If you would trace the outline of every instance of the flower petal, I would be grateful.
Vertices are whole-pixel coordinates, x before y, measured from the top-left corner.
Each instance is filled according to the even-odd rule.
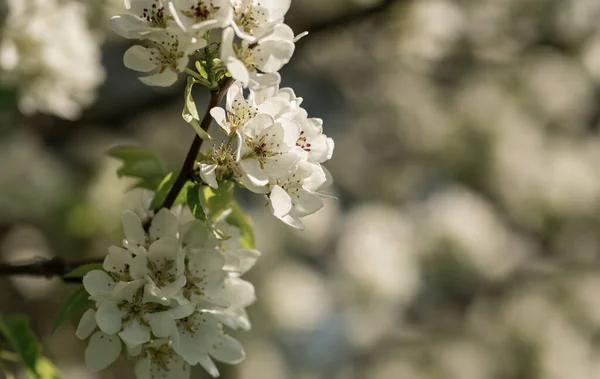
[[[116,360],[120,354],[121,350],[121,346],[120,339],[115,335],[109,335],[100,331],[98,331],[92,335],[85,351],[85,361],[87,368],[91,371],[98,371],[104,369]]]
[[[168,69],[160,73],[157,74],[138,78],[141,82],[149,86],[166,87],[170,86],[176,82],[178,78],[178,74],[173,71]]]
[[[228,335],[224,335],[217,343],[212,346],[210,353],[212,357],[221,362],[233,364],[241,362],[245,357],[245,353],[242,345],[236,340]]]
[[[141,72],[149,72],[155,69],[157,65],[152,59],[152,52],[157,49],[151,49],[138,45],[131,46],[124,54],[123,61],[125,66],[130,69]]]
[[[96,311],[93,309],[88,309],[81,318],[76,331],[76,335],[78,339],[84,340],[88,338],[97,327],[96,318],[95,320]]]
[[[119,332],[118,334],[125,343],[127,345],[133,347],[140,345],[149,341],[150,339],[150,328],[147,327],[140,324],[138,320],[134,319],[125,327],[123,331]]]
[[[215,378],[219,376],[219,372],[214,362],[208,355],[204,355],[199,359],[199,363],[211,376]]]
[[[152,221],[149,232],[152,240],[156,240],[160,238],[178,238],[179,224],[176,216],[168,209],[162,208],[155,216]]]
[[[136,363],[134,367],[134,372],[137,379],[146,379],[150,378],[151,363],[151,359],[147,356],[143,356],[145,357],[139,359]]]
[[[288,193],[280,186],[277,185],[272,187],[271,192],[269,197],[272,210],[274,215],[279,218],[289,213],[292,208],[292,200]]]
[[[101,270],[94,270],[87,273],[83,278],[83,285],[86,290],[90,295],[94,295],[101,294],[109,292],[113,290],[115,284],[112,278],[105,272]]]
[[[126,312],[119,309],[117,303],[110,301],[103,301],[100,305],[95,315],[95,318],[99,328],[104,332],[108,334],[116,334],[121,328],[122,323],[122,319],[126,314]]]
[[[128,242],[136,244],[144,244],[146,240],[146,235],[142,225],[142,223],[138,215],[131,211],[125,211],[122,219],[125,237]]]

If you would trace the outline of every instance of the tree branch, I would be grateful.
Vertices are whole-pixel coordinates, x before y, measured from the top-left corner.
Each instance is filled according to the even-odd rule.
[[[203,140],[197,135],[196,135],[189,150],[174,184],[160,208],[171,208],[180,192],[194,170],[195,163],[203,143]],[[210,114],[210,110],[215,107],[219,106],[226,93],[233,82],[232,78],[227,78],[221,85],[218,91],[211,92],[211,96],[200,125],[203,130],[207,132],[212,122],[212,117]]]
[[[64,276],[79,267],[88,264],[103,262],[103,258],[94,258],[85,260],[73,261],[68,261],[60,257],[55,257],[48,259],[37,259],[26,261],[7,263],[0,262],[0,277],[13,276],[17,275],[22,276],[30,276],[51,278],[58,276],[65,282],[70,283],[81,283],[81,278],[64,278]]]

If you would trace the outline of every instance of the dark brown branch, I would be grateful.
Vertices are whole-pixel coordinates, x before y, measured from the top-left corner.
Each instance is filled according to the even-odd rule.
[[[176,180],[174,184],[160,208],[171,208],[183,187],[193,172],[195,164],[197,158],[203,143],[203,140],[197,135],[196,135],[189,150]],[[218,91],[211,92],[211,96],[200,125],[203,130],[207,132],[212,122],[212,117],[210,114],[210,110],[215,107],[219,106],[222,100],[227,92],[233,81],[232,79],[228,78],[223,82]]]
[[[64,276],[79,267],[88,264],[103,262],[103,258],[94,258],[85,260],[73,261],[68,261],[63,258],[57,257],[49,259],[38,259],[18,262],[6,263],[0,262],[0,277],[19,275],[20,276],[31,276],[51,278],[54,277],[61,277],[64,282],[80,283],[82,278],[64,278]]]

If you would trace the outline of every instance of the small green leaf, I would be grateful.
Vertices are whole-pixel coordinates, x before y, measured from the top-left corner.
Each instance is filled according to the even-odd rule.
[[[187,194],[187,203],[191,211],[195,218],[202,221],[206,221],[207,219],[200,200],[200,186],[196,184],[188,189]]]
[[[153,199],[150,206],[151,210],[158,210],[159,208],[164,202],[175,182],[177,178],[179,171],[177,170],[166,175],[159,184]]]
[[[208,75],[204,66],[204,64],[199,61],[195,61],[195,66],[197,70],[204,79],[208,79]]]
[[[98,270],[103,270],[103,266],[102,263],[89,263],[91,264],[86,264],[78,267],[72,271],[63,276],[65,277],[63,278],[71,278],[82,277],[86,275],[89,271]]]
[[[212,138],[206,131],[201,128],[200,123],[200,117],[197,110],[195,103],[192,97],[192,91],[193,85],[198,81],[191,77],[188,77],[188,81],[185,89],[184,96],[184,107],[182,113],[182,118],[193,127],[196,132],[201,139],[206,140],[212,140]]]
[[[240,244],[245,248],[250,249],[256,248],[255,241],[252,224],[250,220],[236,201],[231,201],[229,207],[232,210],[226,220],[230,224],[239,227],[241,230]]]
[[[178,195],[173,205],[177,205],[186,203],[187,201],[187,193],[194,185],[194,183],[190,181],[187,181]]]
[[[71,294],[63,304],[59,310],[55,318],[53,327],[53,331],[56,331],[60,325],[70,318],[71,316],[79,313],[83,311],[91,306],[91,302],[89,299],[89,295],[83,286],[81,286]]]
[[[127,176],[140,179],[135,187],[145,188],[154,191],[157,187],[162,179],[165,175],[165,171],[164,166],[159,158],[154,154],[147,150],[134,147],[117,147],[109,151],[108,155],[123,161],[123,165],[116,171],[119,177]]]
[[[40,357],[36,363],[36,372],[30,371],[32,370],[27,370],[27,375],[29,379],[61,379],[63,378],[60,372],[52,362],[48,359],[44,357]]]
[[[18,315],[16,316],[12,316],[0,317],[0,332],[16,354],[18,354],[26,367],[33,372],[37,374],[36,368],[36,364],[40,351],[39,342],[35,334],[30,327],[29,321],[26,316]]]
[[[215,190],[207,186],[203,188],[204,202],[213,220],[217,218],[222,212],[230,208],[230,204],[233,199],[234,189],[234,183],[231,181],[224,181],[219,183],[219,187]]]

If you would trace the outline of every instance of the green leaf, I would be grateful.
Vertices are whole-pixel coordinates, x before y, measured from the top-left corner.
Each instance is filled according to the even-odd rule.
[[[86,264],[78,267],[72,271],[63,276],[65,277],[63,278],[73,278],[82,277],[86,275],[89,271],[98,270],[103,270],[103,266],[102,263],[89,263],[91,264]]]
[[[241,230],[240,244],[245,248],[250,249],[256,248],[254,234],[252,225],[250,220],[236,201],[231,201],[229,206],[232,210],[226,220],[230,224],[239,227]]]
[[[173,205],[177,205],[186,203],[187,201],[188,192],[194,185],[194,183],[190,181],[187,181],[184,185],[182,189],[176,198]]]
[[[29,321],[27,316],[17,315],[15,316],[0,316],[0,332],[13,350],[21,359],[26,367],[33,372],[37,374],[36,368],[36,364],[40,351],[39,341],[30,327]]]
[[[187,203],[191,211],[195,218],[202,221],[206,221],[207,219],[206,215],[203,209],[201,201],[199,196],[200,186],[197,184],[195,184],[187,190]]]
[[[215,190],[208,186],[204,187],[203,193],[206,206],[213,220],[217,218],[222,212],[230,208],[230,204],[233,200],[234,188],[234,183],[231,181],[226,181],[219,183],[219,187]]]
[[[70,318],[71,316],[82,312],[86,309],[90,307],[92,303],[89,299],[89,295],[83,286],[81,286],[71,294],[63,304],[59,310],[55,318],[53,327],[53,331],[56,331],[60,325]]]
[[[147,150],[134,147],[117,147],[109,151],[108,155],[123,161],[123,165],[116,171],[119,177],[127,176],[140,179],[135,187],[144,188],[154,191],[160,183],[165,174],[165,169],[163,164],[159,158],[153,153]]]
[[[200,138],[204,140],[212,140],[212,138],[206,131],[201,128],[200,123],[200,117],[197,110],[195,103],[192,97],[192,86],[198,81],[190,76],[187,83],[184,94],[184,107],[182,112],[182,116],[184,120],[192,126]]]
[[[27,370],[27,377],[30,379],[61,379],[63,378],[60,372],[52,362],[48,359],[44,357],[40,357],[36,363],[36,371]]]
[[[179,171],[177,170],[166,175],[159,184],[153,199],[149,208],[153,210],[158,210],[161,205],[163,204],[167,197],[177,178]]]

